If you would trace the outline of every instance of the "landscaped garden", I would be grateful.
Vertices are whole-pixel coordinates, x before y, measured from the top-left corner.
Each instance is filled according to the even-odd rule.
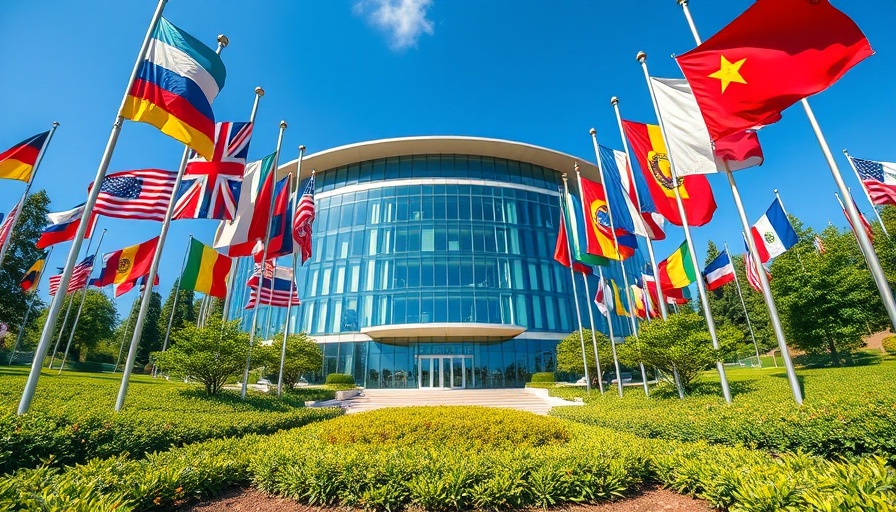
[[[807,396],[803,408],[794,404],[781,369],[730,370],[735,404],[725,405],[710,372],[703,374],[683,401],[671,387],[655,389],[652,398],[644,398],[640,387],[627,389],[624,398],[566,387],[552,388],[552,394],[584,397],[585,407],[555,408],[548,418],[518,411],[475,407],[420,407],[383,410],[341,417],[338,410],[305,409],[299,399],[252,395],[245,403],[229,392],[211,399],[188,385],[143,377],[135,379],[126,409],[117,415],[110,411],[117,381],[114,375],[67,375],[43,378],[33,412],[19,418],[11,414],[24,377],[21,370],[2,370],[0,396],[7,411],[0,426],[6,472],[19,468],[0,481],[0,508],[23,510],[154,510],[212,498],[230,489],[248,487],[311,506],[344,506],[375,510],[496,510],[621,500],[656,484],[697,497],[716,508],[743,511],[792,510],[896,510],[893,428],[896,409],[895,360],[867,366],[799,371]]]

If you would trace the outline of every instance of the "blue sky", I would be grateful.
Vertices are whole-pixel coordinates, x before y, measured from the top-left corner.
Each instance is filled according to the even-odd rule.
[[[638,2],[430,0],[329,0],[325,2],[274,0],[169,1],[164,16],[214,48],[216,34],[225,33],[232,43],[222,54],[228,70],[226,85],[213,106],[220,121],[248,119],[255,85],[267,90],[260,107],[249,159],[258,159],[274,150],[279,120],[288,120],[282,160],[295,159],[300,143],[311,153],[348,143],[395,136],[446,134],[504,138],[539,145],[594,160],[588,128],[596,127],[601,144],[619,148],[620,142],[609,98],[618,95],[624,118],[653,123],[655,119],[643,76],[633,56],[645,50],[653,76],[680,77],[672,56],[695,46],[682,13],[674,0],[643,0]],[[49,191],[52,211],[67,209],[85,200],[155,2],[151,0],[94,0],[87,2],[50,1],[8,2],[0,19],[0,146],[6,147],[61,122],[34,186]],[[896,122],[896,101],[890,87],[896,78],[896,38],[891,37],[896,5],[890,0],[839,1],[835,3],[862,27],[877,53],[811,102],[847,180],[858,194],[858,184],[839,150],[869,159],[896,160],[892,139]],[[834,198],[834,183],[801,108],[786,110],[783,120],[760,134],[766,158],[765,166],[736,174],[749,217],[754,222],[772,202],[774,187],[779,189],[787,209],[816,230],[828,224],[847,225]],[[109,171],[176,167],[183,147],[149,126],[126,122]],[[710,176],[719,209],[710,225],[692,230],[701,260],[708,239],[738,247],[740,227],[724,176]],[[213,220],[174,221],[162,259],[160,291],[166,294],[176,278],[189,235],[210,244],[216,224]],[[692,0],[691,11],[705,39],[751,5],[749,0]],[[101,218],[100,228],[109,228],[102,253],[141,242],[158,234],[159,223]],[[25,187],[21,182],[4,181],[0,183],[0,211],[8,212]],[[664,257],[684,239],[680,229],[671,227],[669,240],[657,244],[657,257]],[[69,246],[63,243],[52,256],[51,268],[62,264]],[[857,204],[870,216],[870,205],[860,196]]]

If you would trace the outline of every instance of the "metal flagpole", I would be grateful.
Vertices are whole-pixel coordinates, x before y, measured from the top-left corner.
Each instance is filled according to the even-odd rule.
[[[664,295],[659,284],[660,280],[655,255],[651,238],[648,235],[645,239],[655,281],[657,285],[657,301],[663,320],[668,319],[668,309]],[[628,144],[625,135],[620,112],[618,105],[619,99],[615,96],[611,98],[611,105],[613,106],[619,129],[623,147],[629,167],[633,165]],[[641,207],[639,193],[635,182],[634,181],[631,185],[638,203],[638,209],[640,213]],[[645,289],[647,288],[645,282]],[[649,296],[649,289],[647,293]]]
[[[582,316],[578,300],[577,289],[575,282],[575,269],[574,271],[575,260],[572,248],[569,239],[569,233],[567,233],[566,242],[569,258],[572,286],[579,329],[578,330],[581,346],[585,379],[586,383],[586,392],[590,393],[591,389],[590,382],[590,378],[587,365],[587,361],[584,338],[582,332]],[[566,197],[568,194],[567,174],[563,172],[562,177],[564,183],[564,187],[560,196],[561,212],[561,216],[565,217],[564,212],[564,203],[568,204]],[[561,221],[566,225],[566,218],[562,218]],[[568,226],[571,231],[574,226]]]
[[[762,292],[769,314],[773,330],[784,361],[788,378],[795,401],[801,405],[803,401],[802,393],[788,349],[783,329],[781,325],[776,305],[765,272],[761,270],[762,265],[752,236],[745,236],[750,254],[759,270]],[[725,167],[725,172],[745,235],[751,232],[751,227],[747,219],[735,179],[726,162]],[[702,43],[688,7],[688,0],[677,0],[681,6],[694,38],[697,45]]]
[[[675,168],[673,156],[669,149],[670,147],[664,129],[664,123],[656,102],[655,96],[646,63],[646,53],[640,51],[636,57],[642,68],[666,148],[676,201],[692,263],[695,270],[700,268],[682,200],[679,190],[680,179]],[[704,284],[702,279],[696,279],[697,286],[704,312],[705,319],[714,349],[718,351],[720,349],[714,320],[710,308]],[[724,398],[727,403],[732,403],[731,394],[723,363],[720,359],[715,363],[719,374],[721,386]],[[657,281],[657,288],[661,289],[661,283]]]
[[[236,276],[236,265],[233,265],[231,274],[228,281],[227,292],[224,299],[223,310],[223,321],[227,323],[231,299],[234,288]],[[260,99],[265,93],[264,89],[259,86],[255,88],[255,97],[249,120],[249,122],[253,124],[253,132],[254,130],[254,124],[259,105]],[[235,258],[234,264],[238,262],[240,258]]]
[[[54,246],[50,246],[48,251],[44,258],[44,265],[39,274],[34,286],[34,290],[32,294],[32,298],[29,302],[28,308],[22,322],[10,357],[9,364],[12,365],[18,348],[21,342],[24,330],[36,299],[39,286],[49,262]]]
[[[136,321],[119,391],[115,406],[115,412],[120,411],[124,404],[130,378],[134,365],[138,346],[142,336],[142,330],[152,297],[153,287],[174,209],[177,199],[177,191],[179,190],[191,151],[190,147],[185,145],[166,214],[162,224],[157,244],[146,281],[142,296],[140,310]],[[218,46],[215,53],[219,54],[230,43],[225,35],[217,35]]]
[[[293,278],[290,284],[290,299],[287,306],[282,345],[277,387],[277,397],[282,396],[283,376],[285,365],[287,342],[289,331],[292,296],[296,287],[295,280],[297,261],[297,255],[295,246],[292,255],[292,262]],[[295,190],[292,200],[292,215],[295,217],[301,183],[301,169],[302,163],[306,149],[304,145],[299,145],[299,157],[297,163]],[[289,236],[292,236],[292,225],[293,219],[286,219],[291,225],[287,228],[290,233]]]
[[[20,200],[17,204],[14,214],[9,227],[9,233],[0,248],[0,266],[1,268],[12,240],[12,234],[20,217],[30,190],[46,150],[59,124],[58,122],[53,122],[52,127],[37,156],[27,183]]]
[[[745,300],[742,293],[742,290],[739,284],[739,279],[737,275],[736,268],[734,273],[736,289],[742,305],[748,327],[756,352],[757,361],[761,369],[762,365],[759,352],[758,345],[751,322],[748,311],[745,304]],[[728,249],[727,243],[724,243],[725,251],[733,265],[730,252]]]
[[[172,302],[172,308],[167,325],[165,336],[163,342],[162,352],[164,353],[167,349],[168,344],[178,301],[180,289],[180,285],[186,262],[192,246],[193,235],[190,235],[186,251],[182,263],[179,276],[174,289],[174,298]],[[154,363],[153,368],[153,376],[156,376],[156,367]]]
[[[258,315],[261,303],[261,292],[264,276],[265,262],[267,258],[268,245],[271,229],[271,218],[273,214],[275,195],[272,188],[272,192],[269,204],[268,219],[265,238],[263,248],[258,285],[256,287],[256,302],[254,307],[246,365],[244,372],[241,393],[241,398],[245,399],[247,391],[249,374],[251,363],[251,354],[256,334]],[[273,165],[273,174],[272,179],[276,184],[276,173],[279,162],[279,158],[284,132],[287,127],[286,121],[280,121],[280,128]]]
[[[113,125],[111,133],[99,165],[94,182],[95,186],[91,187],[80,223],[69,253],[59,286],[63,290],[68,287],[73,269],[76,264],[81,245],[90,223],[90,217],[101,189],[100,184],[105,177],[124,119],[122,113],[130,91],[136,79],[139,69],[151,40],[152,33],[157,25],[167,0],[159,0],[137,57]],[[54,300],[50,307],[43,331],[35,353],[35,358],[17,410],[18,415],[26,413],[30,407],[40,374],[43,359],[47,353],[57,319],[61,310],[62,302]]]
[[[592,342],[593,346],[597,371],[597,378],[598,380],[600,393],[604,395],[604,388],[602,380],[602,372],[600,366],[600,361],[598,352],[598,348],[596,340],[594,318],[591,304],[592,302],[589,287],[587,281],[587,277],[583,273],[583,278],[586,297],[586,302],[588,305],[588,312],[590,321]]]
[[[607,206],[607,210],[615,251],[619,258],[625,290],[625,295],[629,304],[629,309],[633,310],[634,303],[625,268],[624,259],[619,250],[619,244],[615,229],[614,220],[610,206],[608,190],[600,156],[598,143],[596,137],[596,130],[591,127],[590,132],[595,152],[595,155],[605,199]],[[632,333],[636,340],[639,340],[634,311],[629,311],[629,320],[631,325]],[[620,393],[622,388],[621,375],[617,367],[617,379],[619,383]],[[649,391],[645,378],[643,381],[645,394],[649,396]],[[643,363],[639,363],[643,374]],[[579,174],[577,167],[577,175]]]
[[[126,324],[122,335],[122,339],[120,344],[120,348],[114,371],[112,372],[117,371],[120,364],[123,353],[124,346],[130,326],[131,317],[133,313],[136,308],[139,298],[138,296],[133,303],[128,315]]]
[[[608,300],[611,301],[616,298],[610,296],[605,287],[604,292],[604,304],[607,311],[606,319],[607,318],[610,341],[617,381],[618,394],[620,398],[623,396],[623,392],[621,383],[620,368],[617,355],[613,325],[611,310],[610,306],[607,304]],[[602,267],[598,267],[601,281],[603,281]],[[615,311],[615,306],[611,309]]]
[[[70,300],[55,344],[49,361],[48,369],[52,369],[59,346],[64,333],[74,300],[74,294],[71,300]],[[92,242],[92,236],[88,241],[88,245],[85,253],[89,254]],[[61,284],[54,297],[54,302],[59,295],[59,292],[63,290]],[[67,294],[67,287],[60,300],[64,301]]]
[[[87,283],[83,291],[81,299],[70,333],[59,370],[59,374],[61,374],[65,364],[70,347],[72,343],[75,331],[77,327],[89,287],[89,282]],[[99,252],[106,230],[104,229],[101,234],[97,247],[94,253],[94,264],[99,253]],[[91,266],[91,273],[93,268],[92,266]],[[89,280],[89,274],[88,276],[88,282]]]
[[[846,149],[843,149],[843,152],[849,162],[851,167],[865,194],[866,198],[871,205],[884,233],[888,239],[891,238],[876,207],[875,203],[872,200],[869,192],[857,170],[852,158],[848,153]]]

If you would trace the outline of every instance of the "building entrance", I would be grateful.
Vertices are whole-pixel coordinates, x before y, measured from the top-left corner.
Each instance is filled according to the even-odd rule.
[[[418,359],[418,388],[458,388],[475,387],[475,379],[473,371],[473,356],[469,355],[420,355]]]

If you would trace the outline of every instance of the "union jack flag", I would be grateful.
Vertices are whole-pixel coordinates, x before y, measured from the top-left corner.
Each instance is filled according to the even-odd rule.
[[[312,174],[305,187],[297,205],[293,226],[293,237],[300,247],[302,263],[311,257],[312,251],[311,237],[312,233],[312,224],[315,218],[315,209],[314,196],[315,178]]]
[[[192,219],[196,218],[229,220],[233,219],[240,192],[253,127],[251,122],[222,122],[215,125],[215,144],[213,160],[208,161],[194,153],[186,167],[179,191],[173,217],[175,219]]]

